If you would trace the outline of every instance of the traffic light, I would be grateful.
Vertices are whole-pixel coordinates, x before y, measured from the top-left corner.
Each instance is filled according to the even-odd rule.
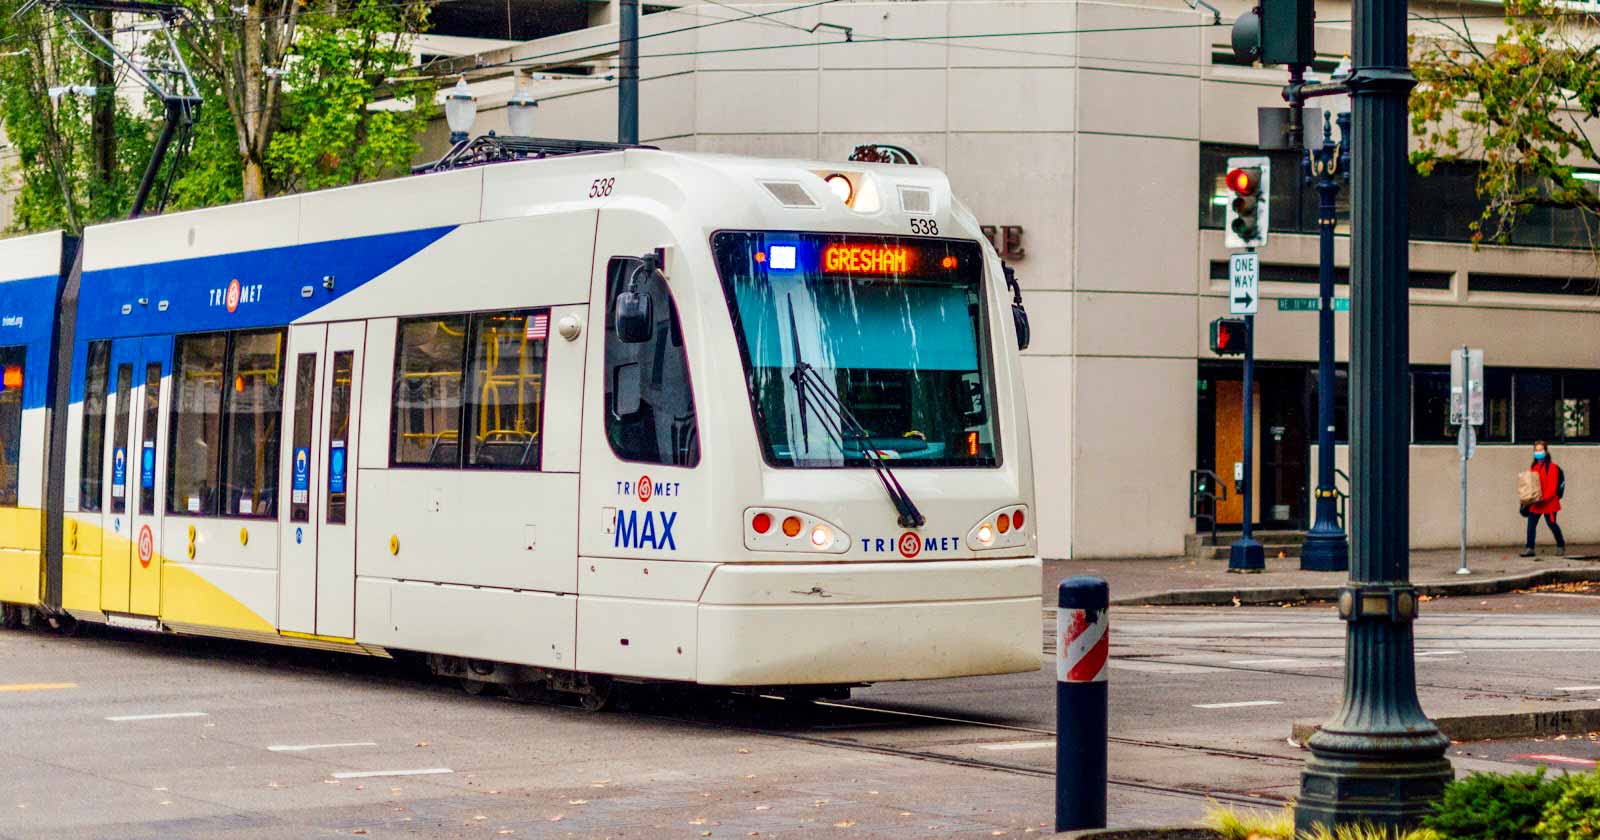
[[[1253,63],[1310,66],[1315,59],[1315,17],[1314,0],[1261,0],[1260,5],[1236,18],[1231,37],[1233,51],[1240,62]]]
[[[1265,156],[1228,158],[1225,182],[1229,194],[1225,226],[1225,243],[1228,248],[1256,248],[1264,246],[1267,240],[1269,225],[1269,205],[1270,159]]]
[[[1248,328],[1245,320],[1236,318],[1218,318],[1210,323],[1210,345],[1213,352],[1219,355],[1241,355],[1245,353],[1248,337]]]

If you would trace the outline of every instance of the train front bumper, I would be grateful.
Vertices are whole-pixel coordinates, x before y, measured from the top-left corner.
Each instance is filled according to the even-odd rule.
[[[701,597],[698,612],[697,682],[718,685],[802,685],[925,679],[1035,671],[1042,662],[1041,566],[1038,557],[995,560],[785,565],[726,564],[717,567]]]

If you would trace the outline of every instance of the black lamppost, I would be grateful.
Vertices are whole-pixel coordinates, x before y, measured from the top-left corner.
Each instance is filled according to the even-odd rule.
[[[1335,292],[1334,243],[1337,197],[1349,169],[1350,114],[1344,111],[1338,115],[1340,142],[1335,143],[1332,136],[1332,115],[1325,111],[1322,144],[1306,151],[1303,158],[1304,176],[1319,194],[1320,278],[1318,397],[1318,474],[1314,524],[1306,535],[1301,554],[1301,569],[1315,571],[1345,571],[1349,568],[1348,543],[1342,524],[1338,522],[1335,476],[1335,445],[1334,296]]]
[[[1339,600],[1339,613],[1348,625],[1342,705],[1336,715],[1311,737],[1296,814],[1297,828],[1365,822],[1398,827],[1418,822],[1454,774],[1444,754],[1450,742],[1422,712],[1416,695],[1413,627],[1418,601],[1409,579],[1409,360],[1407,99],[1415,80],[1407,64],[1407,5],[1405,0],[1355,0],[1353,12],[1354,71],[1345,84],[1353,97],[1351,421],[1352,484],[1354,497],[1351,579]]]

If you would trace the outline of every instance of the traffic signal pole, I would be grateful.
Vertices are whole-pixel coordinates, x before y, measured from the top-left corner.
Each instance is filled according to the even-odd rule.
[[[1414,825],[1426,814],[1454,773],[1444,754],[1450,742],[1423,713],[1416,695],[1413,623],[1419,610],[1416,592],[1409,581],[1409,352],[1407,99],[1415,79],[1408,69],[1406,0],[1355,0],[1353,10],[1354,71],[1345,84],[1353,98],[1351,421],[1352,488],[1357,501],[1353,513],[1351,576],[1337,603],[1347,629],[1343,698],[1339,711],[1311,737],[1295,816],[1297,829],[1365,823],[1394,828]]]
[[[1264,570],[1264,546],[1253,538],[1254,500],[1253,476],[1254,388],[1254,314],[1245,314],[1245,347],[1243,363],[1242,431],[1242,477],[1238,483],[1243,507],[1241,537],[1230,545],[1229,572],[1256,573]]]

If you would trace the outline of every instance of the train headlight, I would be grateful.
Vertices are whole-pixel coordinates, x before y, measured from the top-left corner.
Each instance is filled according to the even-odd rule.
[[[1026,549],[1030,547],[1031,537],[1024,529],[1027,516],[1025,507],[1013,504],[991,512],[973,525],[967,533],[966,544],[969,549],[978,551],[1008,549]]]
[[[835,173],[828,176],[824,179],[825,183],[836,197],[843,203],[849,205],[854,196],[855,189],[849,178],[842,174]]]
[[[743,539],[745,547],[754,551],[762,551],[842,554],[848,551],[852,543],[851,537],[837,525],[813,514],[790,509],[764,507],[745,509],[743,520],[745,524]]]

